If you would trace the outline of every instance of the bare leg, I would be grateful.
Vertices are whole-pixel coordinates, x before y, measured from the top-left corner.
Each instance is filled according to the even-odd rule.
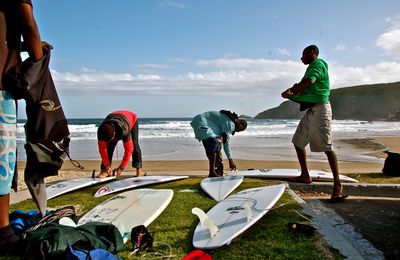
[[[143,175],[142,173],[142,169],[140,168],[136,168],[136,176],[139,177]]]
[[[307,183],[311,183],[312,181],[312,180],[309,174],[307,165],[306,156],[306,151],[304,148],[300,148],[296,146],[295,147],[295,148],[297,156],[301,169],[301,175],[297,177],[289,179],[289,181],[300,182]]]
[[[21,239],[15,235],[14,231],[12,227],[9,222],[9,207],[10,193],[5,195],[0,195],[0,257],[4,254],[11,253],[12,255],[16,255],[16,252],[21,251]]]
[[[0,229],[9,225],[9,206],[10,194],[5,194],[7,195],[0,195]]]
[[[209,162],[209,177],[218,177],[220,176],[216,174],[215,169],[215,165],[217,154],[215,153],[210,153],[212,154],[207,154],[207,155]]]
[[[340,182],[339,176],[339,172],[338,168],[337,159],[336,153],[333,151],[327,151],[324,153],[326,153],[329,163],[333,175],[334,181],[333,187],[333,191],[332,195],[335,196],[339,194],[342,194],[342,186]]]

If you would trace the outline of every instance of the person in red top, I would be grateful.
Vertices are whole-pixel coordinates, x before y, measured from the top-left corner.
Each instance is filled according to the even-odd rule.
[[[99,152],[102,160],[100,174],[96,177],[101,178],[108,176],[110,176],[114,171],[118,177],[126,167],[129,161],[129,159],[132,155],[132,167],[136,168],[136,175],[141,177],[142,160],[141,151],[138,140],[138,122],[137,115],[132,112],[124,110],[116,111],[109,114],[100,125],[97,132]],[[124,154],[121,163],[118,167],[112,170],[111,166],[113,154],[116,146],[119,140],[123,140]]]

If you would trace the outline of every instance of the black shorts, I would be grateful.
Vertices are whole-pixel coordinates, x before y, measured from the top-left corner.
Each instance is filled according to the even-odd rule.
[[[220,138],[209,138],[207,139],[202,141],[207,155],[210,154],[215,153],[219,154],[221,151],[222,145],[221,147],[221,142]]]

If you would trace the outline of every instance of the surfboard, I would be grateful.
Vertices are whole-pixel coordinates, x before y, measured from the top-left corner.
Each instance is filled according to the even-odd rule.
[[[200,222],[195,229],[192,240],[194,248],[205,249],[214,249],[230,243],[230,241],[242,233],[247,229],[254,224],[270,210],[283,194],[285,189],[285,184],[278,185],[247,189],[230,196],[218,203],[205,214],[200,208],[193,208],[191,212],[199,217]]]
[[[218,202],[224,199],[235,189],[241,184],[243,180],[243,176],[239,175],[227,175],[223,177],[209,177],[202,180],[200,184],[201,188],[212,198]]]
[[[117,192],[129,189],[155,184],[189,178],[189,176],[142,176],[138,177],[134,177],[120,180],[116,181],[104,186],[97,191],[94,196],[99,197],[111,194]]]
[[[79,219],[78,226],[90,222],[101,222],[114,224],[118,229],[123,237],[126,238],[130,236],[130,232],[133,227],[140,225],[148,226],[151,223],[164,211],[172,199],[173,195],[173,190],[169,189],[137,189],[124,192],[110,198],[96,206]]]
[[[48,200],[53,198],[64,194],[70,192],[86,187],[114,180],[117,177],[113,176],[109,176],[111,177],[100,178],[90,177],[85,177],[67,180],[59,182],[50,186],[46,187],[47,198]]]
[[[239,174],[248,177],[267,178],[284,180],[295,177],[300,176],[301,172],[299,169],[252,169],[245,171],[240,171]],[[310,170],[309,172],[311,177],[313,181],[333,181],[333,173],[329,172],[317,170]],[[344,182],[358,182],[357,180],[347,176],[340,174],[339,179]]]

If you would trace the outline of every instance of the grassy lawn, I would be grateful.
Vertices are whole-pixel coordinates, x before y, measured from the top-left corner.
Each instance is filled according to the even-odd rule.
[[[230,243],[232,244],[207,252],[215,259],[344,259],[339,253],[325,244],[317,232],[311,236],[292,233],[287,226],[289,221],[305,221],[295,211],[301,211],[301,207],[285,192],[282,197],[276,204],[274,208],[255,224]],[[172,259],[179,259],[194,249],[192,245],[192,236],[198,221],[197,217],[190,212],[193,207],[199,207],[206,212],[217,203],[210,198],[201,190],[200,185],[201,178],[190,178],[188,179],[152,186],[148,188],[170,188],[174,190],[174,197],[166,209],[153,223],[148,226],[148,230],[152,233],[155,242],[162,242],[166,244],[156,244],[155,249],[165,255],[173,255]],[[102,186],[100,185],[55,198],[49,201],[49,207],[58,208],[68,205],[75,205],[79,216],[115,194],[98,198],[93,197],[94,192]],[[272,185],[277,182],[246,178],[234,192],[245,189],[261,186]],[[20,209],[25,211],[36,208],[31,200],[27,200],[11,206],[11,210]],[[144,259],[139,256],[130,256],[131,246],[129,242],[125,246],[125,251],[117,255],[124,259]],[[171,246],[171,253],[166,245]]]
[[[400,177],[392,177],[385,175],[381,172],[377,172],[379,173],[362,173],[356,174],[358,173],[350,174],[345,174],[348,176],[356,179],[360,182],[362,183],[381,184],[400,184]]]

